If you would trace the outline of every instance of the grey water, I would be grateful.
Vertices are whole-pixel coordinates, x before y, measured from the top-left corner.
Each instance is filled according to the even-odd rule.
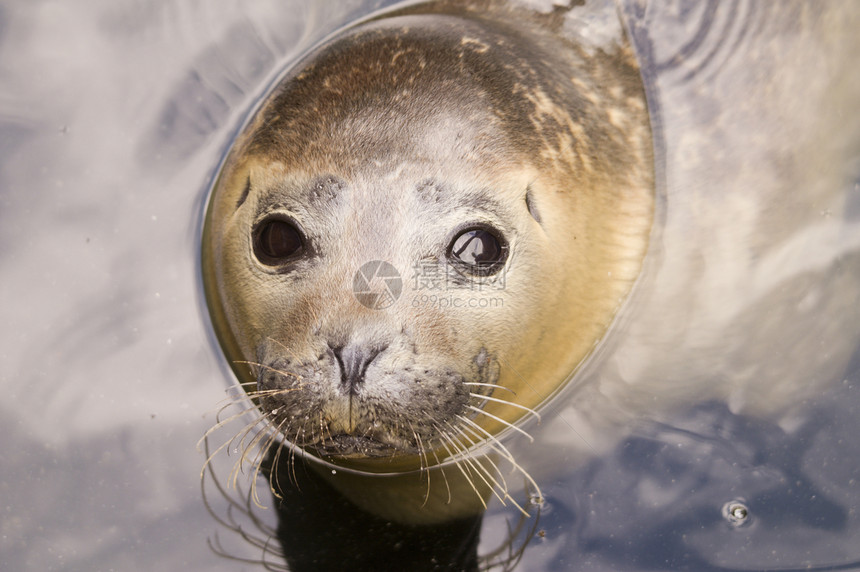
[[[660,205],[646,272],[615,327],[561,397],[542,411],[542,422],[528,427],[536,443],[510,436],[510,449],[542,486],[544,504],[524,522],[511,506],[492,505],[484,518],[478,554],[528,570],[860,570],[860,395],[860,285],[860,92],[848,66],[859,45],[843,32],[860,21],[852,1],[814,4],[737,2],[630,2],[616,6],[643,67],[655,134]],[[213,341],[199,287],[199,231],[209,185],[238,128],[284,67],[330,32],[391,2],[270,0],[213,2],[0,1],[0,435],[0,558],[3,570],[260,570],[276,556],[218,524],[253,475],[239,474],[240,489],[201,498],[200,473],[206,457],[197,443],[214,423],[232,377]],[[235,517],[258,538],[277,526],[272,509],[254,507]],[[587,3],[582,12],[595,25],[570,29],[574,35],[599,30],[606,5]],[[551,11],[551,2],[530,0],[535,10]],[[225,483],[232,461],[218,460]],[[657,405],[669,393],[673,408]]]

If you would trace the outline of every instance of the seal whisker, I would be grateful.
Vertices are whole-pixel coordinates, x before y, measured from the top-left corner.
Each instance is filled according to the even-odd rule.
[[[501,389],[509,392],[515,396],[518,394],[512,389],[503,385],[496,383],[475,382],[469,381],[464,381],[463,383],[464,385],[490,387],[496,389]]]
[[[427,461],[423,441],[411,422],[407,417],[404,420],[410,431],[412,435],[419,453],[420,468],[423,472],[427,465],[424,463]]]
[[[265,425],[267,421],[265,416],[262,418],[253,420],[238,429],[230,440],[225,443],[231,449],[239,450],[244,448],[244,440],[249,433],[256,427],[262,424]]]
[[[508,460],[513,461],[514,457],[506,447],[501,442],[498,438],[467,417],[462,415],[457,415],[457,418],[468,425],[468,429],[477,437],[480,439],[486,439],[491,447],[498,453]]]
[[[539,499],[543,498],[541,490],[536,481],[531,476],[515,459],[512,453],[501,442],[498,438],[473,421],[463,416],[457,416],[463,421],[486,438],[489,445],[509,462],[513,468],[522,474],[535,491]]]
[[[280,388],[247,392],[249,396],[242,401],[237,401],[238,404],[243,402],[256,404],[255,400],[259,398],[270,397],[276,397],[285,395],[303,389],[300,387],[295,387],[291,388]]]
[[[221,405],[216,414],[216,425],[209,429],[210,432],[219,428],[248,413],[248,408],[244,408],[225,419],[221,419],[221,416],[225,411],[234,406],[247,405],[257,406],[256,399],[263,397],[275,397],[281,395],[300,389],[300,387],[296,388],[290,388],[266,390],[262,390],[244,391],[242,395],[230,396],[224,399],[228,403]],[[265,411],[260,411],[265,414]]]
[[[334,437],[331,431],[330,425],[326,422],[325,417],[323,412],[319,412],[319,422],[320,436],[322,441],[328,440],[329,441],[333,441]]]
[[[298,478],[295,471],[296,469],[296,460],[298,455],[296,446],[289,446],[289,456],[290,468],[291,472],[290,477],[293,483],[297,485],[298,483]]]
[[[476,444],[459,428],[453,427],[450,423],[446,423],[452,430],[460,434],[469,444],[462,452],[464,457],[462,462],[468,463],[474,470],[478,476],[491,491],[494,496],[504,505],[505,504],[504,498],[511,498],[507,492],[507,485],[497,466],[487,456],[482,457],[491,463],[496,473],[502,480],[502,484],[497,480],[491,470],[484,466],[479,459],[472,455],[467,454],[468,450]],[[457,442],[458,446],[463,445],[458,440],[446,432],[446,434],[453,442]],[[505,495],[503,499],[499,491]]]
[[[224,411],[237,403],[240,403],[248,400],[246,389],[237,384],[233,384],[225,390],[226,396],[222,399],[218,401],[213,409],[207,412],[207,414],[215,412],[216,420],[220,420],[220,414]]]
[[[284,371],[262,363],[253,361],[241,360],[233,360],[235,361],[232,363],[251,365],[258,367],[286,376],[293,377],[298,379],[302,379],[302,376],[291,372]]]
[[[262,466],[263,458],[269,448],[276,438],[277,433],[273,423],[269,422],[266,426],[261,429],[253,438],[244,449],[242,456],[237,464],[248,463],[252,466],[251,479],[251,490],[249,496],[249,501],[254,503],[258,507],[265,508],[260,499],[257,485]],[[274,497],[280,497],[270,481],[269,479],[269,488]],[[250,451],[256,449],[256,453],[253,459],[249,461],[249,455]]]
[[[240,457],[234,465],[230,477],[230,479],[235,489],[239,474],[244,472],[243,467],[248,461],[248,452],[265,437],[271,431],[273,424],[271,420],[268,416],[263,416],[262,423],[256,423],[252,424],[243,432],[239,441],[239,447],[241,451]],[[246,445],[246,440],[254,428],[260,428],[250,439]]]
[[[298,480],[295,471],[295,451],[293,446],[280,439],[274,458],[275,475],[276,479],[279,483],[277,468],[281,466],[281,456],[286,449],[287,457],[286,464],[288,471],[287,477],[292,484],[298,487]],[[284,427],[289,425],[289,420],[285,418],[279,426],[277,430],[283,434],[284,432]],[[280,493],[277,493],[277,497],[281,497]]]
[[[408,419],[405,420],[410,429],[415,440],[418,451],[420,471],[422,476],[426,476],[427,483],[423,501],[421,505],[422,509],[426,505],[430,497],[431,485],[430,481],[431,477],[429,469],[429,461],[423,441]]]
[[[466,408],[477,412],[491,418],[508,427],[520,433],[530,440],[530,442],[534,442],[534,438],[525,431],[514,424],[474,406],[468,405]]]
[[[281,465],[281,456],[286,448],[288,456],[286,461],[288,470],[288,479],[292,484],[297,485],[298,481],[294,472],[295,466],[295,449],[293,445],[287,442],[282,439],[278,439],[277,446],[272,458],[272,472],[269,479],[269,487],[271,491],[276,498],[283,498],[279,491],[275,489],[275,483],[280,481],[279,473]],[[272,439],[266,447],[269,448],[278,435],[285,435],[290,422],[290,418],[286,417],[272,430]]]
[[[271,465],[269,477],[269,488],[274,497],[279,499],[283,498],[275,484],[280,482],[280,459],[283,448],[283,442],[279,440],[272,451],[271,444],[267,448],[271,458]],[[277,430],[281,430],[280,425]]]
[[[503,399],[480,395],[469,392],[471,396],[477,398],[504,404],[523,410],[532,415],[536,418],[539,423],[541,422],[541,417],[534,409],[512,402]]]
[[[251,545],[262,549],[264,555],[272,555],[279,559],[283,557],[283,553],[271,542],[277,532],[259,519],[251,510],[251,500],[256,483],[256,479],[252,481],[251,486],[248,490],[244,505],[240,505],[224,488],[216,477],[211,461],[218,452],[226,446],[235,442],[237,436],[235,435],[213,452],[210,451],[208,435],[203,440],[203,446],[208,459],[201,474],[201,493],[207,510],[219,524],[238,535]],[[207,471],[221,496],[228,502],[227,513],[224,517],[216,513],[214,509],[209,502],[205,490],[205,482]],[[212,551],[237,561],[261,564],[268,569],[274,570],[275,565],[264,560],[258,561],[235,557],[227,553],[220,544],[220,540],[216,535],[214,542],[209,538],[208,543]],[[237,511],[248,517],[259,530],[263,533],[264,537],[260,538],[246,531],[238,522],[233,515]],[[238,489],[238,483],[234,482],[234,487]],[[242,427],[240,433],[246,428]]]
[[[216,476],[213,468],[209,465],[208,472],[210,478],[223,499],[228,503],[226,516],[223,516],[215,511],[206,492],[206,479],[205,474],[201,479],[201,495],[207,511],[219,525],[236,534],[252,546],[260,548],[263,552],[263,562],[235,556],[229,553],[221,546],[220,539],[216,533],[214,539],[207,539],[207,544],[215,553],[235,561],[253,564],[261,564],[268,569],[277,570],[271,566],[278,566],[265,560],[266,555],[272,555],[279,559],[283,557],[283,552],[271,542],[277,532],[258,518],[251,510],[249,501],[242,505],[222,487],[220,480]],[[263,537],[259,537],[246,531],[244,527],[235,519],[234,512],[238,512],[249,518],[254,526],[262,533]],[[208,457],[210,451],[208,438],[204,443],[204,450]]]
[[[295,387],[260,389],[248,390],[246,392],[250,398],[262,397],[272,395],[284,394],[299,390],[303,388],[305,384],[299,384]]]
[[[208,456],[201,471],[201,476],[216,455],[222,450],[231,448],[237,436],[244,431],[250,431],[255,426],[260,423],[260,420],[255,420],[243,426],[233,436],[218,447],[212,454]],[[211,431],[207,431],[203,439],[204,442],[207,446],[207,453],[208,451],[208,438]],[[200,442],[198,442],[199,447]]]
[[[256,506],[262,507],[257,490],[256,484],[260,474],[263,457],[268,451],[271,445],[277,439],[277,433],[273,430],[264,430],[257,435],[265,435],[265,439],[262,439],[263,443],[255,445],[257,449],[257,454],[252,463],[254,470],[252,474],[252,484],[253,500]],[[270,479],[269,484],[270,491],[277,497],[278,496],[272,485]]]
[[[231,383],[225,390],[225,397],[217,402],[213,410],[217,410],[216,419],[223,411],[236,404],[248,400],[247,391],[248,393],[248,387],[256,385],[256,381],[241,383]]]
[[[242,434],[240,441],[241,452],[237,460],[233,464],[231,471],[228,477],[228,481],[233,488],[237,488],[237,485],[239,474],[244,473],[244,467],[246,460],[248,449],[250,443],[246,445],[245,440],[251,432],[252,427]],[[258,430],[251,439],[252,442],[260,433]]]
[[[512,504],[524,514],[529,515],[510,493],[510,489],[504,475],[497,464],[489,454],[482,457],[492,466],[494,473],[501,481],[501,483],[497,483],[497,487],[501,490],[505,498],[510,500]],[[479,441],[484,439],[484,436],[469,427],[460,427],[459,429],[470,442],[477,443],[471,438],[464,434],[467,430]],[[507,456],[491,445],[491,448],[512,464],[515,470],[525,474],[521,467],[514,462],[512,456],[507,451]],[[505,501],[496,495],[504,506]],[[531,479],[526,475],[527,478]]]
[[[197,448],[199,449],[205,438],[209,436],[213,433],[229,424],[247,414],[247,411],[243,410],[233,414],[225,419],[217,421],[217,423],[211,427],[205,432],[203,437],[197,442]],[[219,415],[227,408],[231,405],[227,405],[219,410]],[[254,420],[254,424],[260,420]]]
[[[510,493],[507,483],[497,465],[488,457],[483,458],[492,465],[492,467],[502,480],[501,484],[492,476],[491,471],[481,464],[478,465],[480,469],[479,474],[495,496],[503,506],[507,506],[507,500],[519,511],[527,517],[530,515]],[[491,485],[483,476],[484,473],[492,480],[495,486]]]
[[[510,493],[510,489],[502,472],[495,461],[488,455],[483,455],[481,458],[491,466],[492,470],[488,469],[480,460],[475,459],[475,461],[486,476],[493,481],[492,493],[498,498],[502,505],[506,505],[506,499],[518,509],[526,517],[531,516]],[[464,432],[467,428],[461,427],[455,428],[464,438],[474,446],[478,443],[470,437]],[[506,458],[512,465],[527,477],[531,482],[531,478],[517,464],[512,462],[512,458]],[[472,432],[475,438],[479,440],[483,438],[479,433]]]
[[[480,493],[471,476],[472,469],[467,463],[465,469],[463,461],[458,460],[453,463],[460,471],[467,482],[478,497],[485,511],[487,508],[487,504],[483,497]],[[441,443],[442,445],[448,453],[450,457],[456,457],[461,451],[457,450],[456,453],[449,448],[449,444],[456,449],[460,449],[446,431],[440,431]]]
[[[466,426],[452,426],[449,422],[449,426],[463,437],[469,444],[469,450],[477,446],[479,441],[483,440],[483,436]],[[500,483],[488,473],[494,481],[496,485],[504,491],[508,491],[507,483],[503,475],[494,460],[488,455],[479,455],[481,456],[471,455],[474,459],[482,458],[487,460],[492,466],[494,470],[492,474],[497,474],[499,479],[501,479]]]
[[[441,462],[436,452],[436,448],[430,450],[433,455],[436,462],[436,466],[438,466],[445,484],[447,492],[447,499],[445,504],[450,504],[452,501],[452,494],[450,485],[449,481],[445,472],[445,467],[441,465]]]
[[[458,462],[466,462],[474,471],[481,479],[487,487],[503,506],[507,505],[506,500],[516,507],[521,513],[527,517],[529,516],[528,512],[510,495],[507,483],[497,464],[488,456],[482,456],[480,459],[473,456],[467,456]],[[451,428],[457,431],[467,442],[471,443],[470,447],[475,446],[476,442],[471,439],[461,428]],[[484,503],[483,498],[470,480],[474,490]],[[490,465],[491,469],[484,465],[482,461],[486,462]],[[497,475],[501,482],[496,477]]]
[[[225,411],[237,405],[251,402],[251,400],[247,393],[244,390],[241,395],[230,395],[219,401],[216,417],[220,422],[220,416]],[[239,414],[246,413],[243,409]]]
[[[269,461],[271,465],[268,474],[263,473],[267,478],[268,487],[270,492],[274,498],[282,500],[283,498],[279,488],[276,484],[280,482],[280,458],[284,446],[283,442],[279,441],[275,444],[276,439],[273,432],[273,437],[266,443],[263,449],[270,457]],[[256,478],[262,470],[262,462],[257,465],[257,473],[254,479],[256,483]],[[274,445],[274,452],[272,455],[273,443]]]
[[[206,413],[206,415],[210,414],[214,412],[216,420],[216,427],[210,428],[210,431],[218,428],[245,414],[247,410],[241,410],[233,414],[228,419],[222,419],[221,416],[224,412],[237,405],[251,401],[246,390],[240,387],[239,384],[233,384],[225,390],[227,394],[224,398],[219,401],[214,408]]]

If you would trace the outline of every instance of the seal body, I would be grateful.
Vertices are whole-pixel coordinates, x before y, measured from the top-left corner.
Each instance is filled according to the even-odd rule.
[[[213,189],[203,236],[204,281],[213,323],[230,362],[274,431],[310,454],[348,468],[393,473],[431,467],[487,442],[556,393],[600,339],[636,278],[647,246],[653,207],[653,163],[647,109],[637,66],[622,33],[600,50],[583,48],[500,3],[470,8],[439,3],[398,12],[355,26],[330,39],[292,67],[237,140]]]

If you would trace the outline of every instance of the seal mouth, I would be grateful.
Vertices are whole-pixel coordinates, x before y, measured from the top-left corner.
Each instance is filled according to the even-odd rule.
[[[405,451],[400,447],[366,436],[361,435],[339,434],[334,435],[322,442],[304,447],[307,449],[311,449],[317,454],[323,457],[338,457],[343,458],[366,457],[389,457],[406,454],[411,451]]]

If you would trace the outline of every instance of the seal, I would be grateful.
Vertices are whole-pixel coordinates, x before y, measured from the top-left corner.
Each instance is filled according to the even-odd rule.
[[[506,458],[499,436],[555,394],[599,341],[637,277],[648,243],[654,203],[652,150],[646,102],[635,59],[623,32],[605,49],[593,49],[553,34],[538,22],[494,3],[481,7],[438,3],[402,10],[354,26],[332,37],[292,67],[248,123],[226,158],[212,192],[204,227],[202,264],[208,307],[221,345],[243,387],[263,415],[268,430],[309,455],[345,470],[322,470],[348,498],[378,512],[389,506],[390,485],[368,493],[366,474],[404,475],[454,463],[459,467],[419,488],[409,509],[385,515],[402,520],[435,520],[476,512],[489,490],[500,486],[492,461],[471,453],[484,444]],[[461,506],[450,474],[457,473],[479,494]],[[426,499],[438,497],[445,508],[438,511]]]

